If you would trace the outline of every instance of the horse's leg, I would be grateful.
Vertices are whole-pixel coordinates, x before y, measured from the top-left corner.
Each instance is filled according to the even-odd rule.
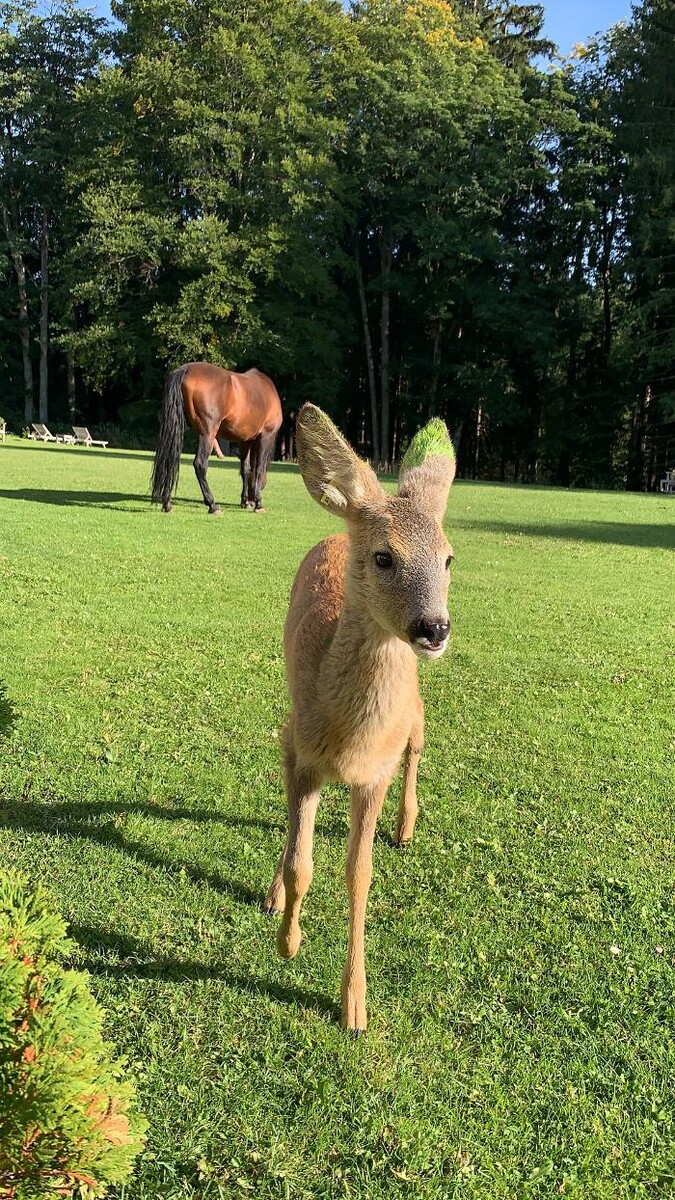
[[[242,481],[242,490],[240,504],[243,509],[248,508],[249,492],[249,487],[251,468],[251,441],[240,442],[240,469]]]
[[[212,432],[200,433],[197,451],[194,461],[194,469],[204,500],[210,514],[217,514],[221,511],[216,504],[207,482],[208,461],[213,446],[214,436]]]
[[[263,433],[259,436],[256,449],[254,484],[254,512],[264,511],[261,496],[262,491],[267,481],[267,466],[273,451],[276,439],[276,433]]]
[[[258,511],[260,507],[259,490],[260,465],[261,453],[261,436],[259,435],[251,442],[251,470],[248,482],[248,503],[253,507],[254,511]]]

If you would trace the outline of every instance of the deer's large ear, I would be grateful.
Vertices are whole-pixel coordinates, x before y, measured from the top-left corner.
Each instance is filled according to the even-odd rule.
[[[333,514],[347,518],[354,517],[359,510],[383,499],[383,493],[376,476],[368,464],[358,457],[327,415],[315,405],[305,404],[300,411],[297,422],[297,443],[299,467],[306,486],[312,497]]]
[[[398,496],[410,499],[421,508],[430,513],[439,523],[443,522],[450,487],[455,477],[456,463],[454,448],[444,421],[434,418],[416,434],[409,446],[402,461],[398,484]]]

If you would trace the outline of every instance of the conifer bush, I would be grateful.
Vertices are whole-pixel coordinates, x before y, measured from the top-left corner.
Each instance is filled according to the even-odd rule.
[[[25,879],[0,870],[0,1196],[5,1200],[36,1200],[54,1196],[89,1198],[104,1195],[108,1186],[121,1183],[129,1176],[134,1160],[141,1147],[146,1124],[135,1108],[133,1086],[122,1078],[122,1065],[111,1058],[111,1049],[102,1036],[102,1011],[91,994],[85,974],[64,968],[62,962],[72,949],[62,918],[53,912],[43,889],[29,886]]]

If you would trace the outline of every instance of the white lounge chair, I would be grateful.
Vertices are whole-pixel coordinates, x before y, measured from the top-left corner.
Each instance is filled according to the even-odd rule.
[[[32,423],[32,431],[34,432],[29,433],[29,438],[45,442],[57,442],[59,439],[49,431],[46,425],[39,423]]]
[[[77,427],[73,426],[74,438],[75,443],[79,445],[92,446],[97,446],[107,447],[108,441],[99,440],[92,437],[87,427]]]

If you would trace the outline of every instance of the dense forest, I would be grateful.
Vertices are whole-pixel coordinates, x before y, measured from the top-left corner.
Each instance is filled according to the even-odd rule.
[[[500,0],[364,0],[345,8],[335,0],[116,0],[110,25],[70,0],[57,0],[48,11],[22,1],[0,4],[0,201],[4,252],[0,296],[1,414],[16,433],[34,420],[104,426],[116,444],[153,445],[164,374],[183,360],[205,359],[239,370],[255,364],[273,377],[282,396],[288,427],[300,403],[311,399],[331,412],[364,454],[383,464],[398,460],[413,430],[432,413],[445,417],[456,441],[463,475],[579,486],[652,488],[665,467],[675,467],[675,6],[671,0],[642,0],[631,17],[564,61],[542,37],[543,7]]]

